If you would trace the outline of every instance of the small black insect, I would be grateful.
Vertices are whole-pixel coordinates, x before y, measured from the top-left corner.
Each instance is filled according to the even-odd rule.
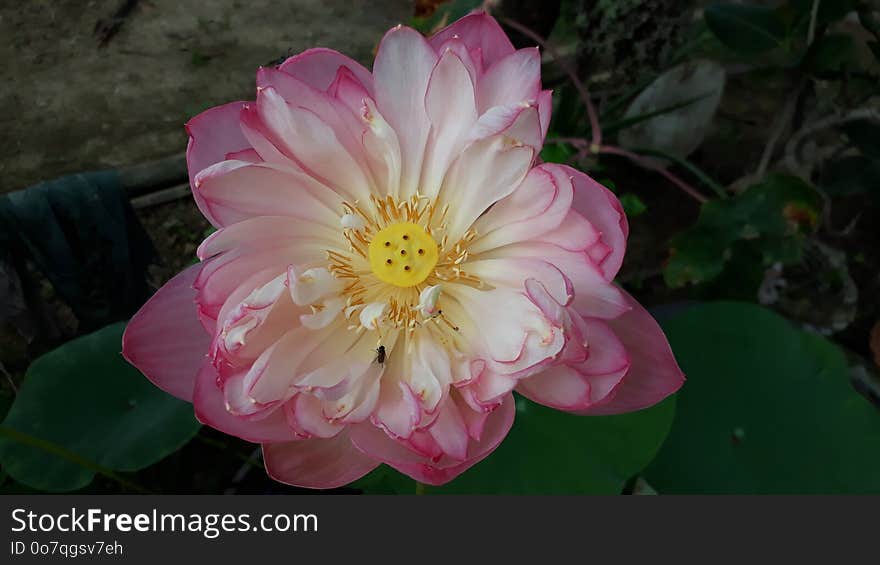
[[[386,351],[384,346],[380,345],[376,350],[377,354],[376,361],[377,363],[382,364],[385,362],[386,356]]]

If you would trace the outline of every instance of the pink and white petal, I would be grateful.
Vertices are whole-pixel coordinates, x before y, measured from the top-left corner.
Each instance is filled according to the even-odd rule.
[[[543,144],[543,141],[546,137],[552,117],[552,90],[543,90],[538,97],[538,109],[542,132],[541,138]]]
[[[523,146],[511,146],[504,138],[503,134],[472,142],[458,157],[451,166],[440,191],[439,200],[450,205],[448,234],[451,241],[455,241],[462,237],[480,215],[496,202],[512,193],[523,180],[531,167],[535,154],[535,149]]]
[[[328,89],[327,94],[334,98],[354,116],[362,116],[365,99],[372,99],[372,96],[352,72],[346,67],[340,67],[336,77]]]
[[[320,330],[313,330],[301,326],[290,330],[273,345],[265,350],[253,363],[244,380],[245,394],[261,404],[269,404],[287,400],[293,395],[298,376],[308,373],[316,367],[327,363],[334,358],[341,344],[331,338],[339,329],[337,323]]]
[[[580,320],[576,313],[571,314],[578,322],[579,329],[575,332],[588,346],[589,357],[579,362],[553,366],[538,374],[520,381],[517,386],[517,390],[534,401],[558,409],[584,414],[612,401],[630,365],[626,350],[605,322],[595,319]]]
[[[373,338],[367,335],[354,332],[346,332],[333,337],[334,352],[325,363],[318,363],[315,368],[298,376],[296,380],[296,386],[317,395],[319,391],[327,391],[347,382],[355,385],[374,363],[376,353]],[[327,396],[322,394],[324,398],[331,399]]]
[[[278,403],[268,404],[261,404],[256,402],[248,395],[244,382],[245,373],[240,372],[225,376],[218,372],[218,384],[222,391],[225,409],[230,415],[250,421],[257,421],[277,414],[279,407]]]
[[[477,412],[486,412],[496,408],[507,394],[514,390],[520,379],[515,376],[499,373],[487,367],[475,379],[458,389],[471,410]]]
[[[591,389],[589,379],[568,365],[557,365],[549,368],[533,376],[519,381],[516,388],[517,392],[538,403],[558,410],[571,411],[580,410],[591,404],[590,397]]]
[[[558,182],[554,176],[545,171],[542,165],[532,169],[523,181],[511,195],[499,201],[475,222],[474,229],[482,236],[472,243],[470,248],[473,253],[478,253],[520,241],[527,241],[557,228],[567,215],[572,202],[573,190],[570,182]]]
[[[369,176],[369,169],[361,143],[363,124],[358,114],[354,113],[328,92],[317,90],[306,83],[286,73],[270,68],[261,68],[257,74],[257,89],[272,88],[291,106],[303,108],[312,112],[324,123],[331,128],[340,143],[359,166],[366,177],[372,182]],[[347,73],[351,81],[361,84],[346,67],[340,67],[339,73]]]
[[[540,121],[537,106],[533,103],[515,103],[506,105],[492,107],[480,117],[470,132],[469,137],[473,140],[485,138],[494,135],[503,135],[505,140],[511,145],[523,145],[533,148],[536,152],[540,150],[543,142]]]
[[[317,489],[327,489],[341,487],[357,480],[376,468],[380,462],[364,454],[353,446],[348,433],[344,431],[330,439],[313,438],[283,443],[263,443],[263,457],[267,472],[274,480],[294,486]]]
[[[195,302],[197,293],[192,286],[203,265],[197,263],[178,274],[157,291],[132,318],[126,327],[122,340],[122,353],[126,360],[137,368],[159,388],[183,400],[191,401],[197,373],[210,348],[211,338],[199,320],[197,307]]]
[[[303,173],[302,168],[290,158],[283,154],[272,139],[272,134],[263,122],[255,103],[248,103],[241,110],[240,116],[241,130],[261,161],[272,164],[284,169],[292,169]]]
[[[616,319],[606,321],[626,348],[630,363],[630,368],[617,388],[612,400],[590,410],[588,414],[613,414],[638,410],[654,405],[679,389],[684,382],[685,378],[674,357],[668,342],[661,328],[654,319],[634,298],[624,293],[631,306],[630,311]]]
[[[559,225],[545,233],[535,236],[534,240],[543,243],[549,243],[568,251],[580,252],[592,260],[597,246],[607,249],[601,243],[601,233],[597,231],[593,225],[580,214],[573,210],[569,210]]]
[[[205,239],[197,250],[197,255],[203,260],[222,253],[239,253],[243,251],[255,253],[276,247],[296,247],[300,251],[291,250],[291,254],[300,258],[297,264],[307,263],[312,259],[322,260],[325,255],[320,249],[339,249],[342,245],[338,232],[319,225],[303,221],[293,221],[286,216],[263,215],[244,220],[218,230]],[[285,270],[289,263],[282,265],[274,265],[280,270]],[[318,257],[312,257],[313,249],[318,250]]]
[[[541,83],[540,74],[541,58],[539,49],[534,47],[519,50],[507,56],[491,65],[481,79],[477,86],[478,107],[481,114],[496,106],[502,106],[525,102],[536,102],[541,92]]]
[[[467,450],[470,440],[467,427],[458,407],[452,399],[447,399],[441,404],[437,417],[429,428],[428,432],[443,452],[452,459],[462,461],[467,458]]]
[[[386,33],[379,46],[374,64],[375,98],[379,112],[395,131],[400,144],[402,164],[401,169],[401,180],[398,197],[404,199],[417,192],[430,125],[425,107],[425,97],[430,76],[438,60],[437,55],[421,34],[410,28],[398,26]]]
[[[367,199],[371,193],[370,181],[365,172],[349,152],[332,127],[312,110],[287,103],[272,86],[257,90],[257,111],[271,142],[287,157],[291,159],[304,171],[323,184],[348,197],[359,199]]]
[[[376,408],[371,418],[372,422],[393,437],[405,439],[410,437],[421,419],[421,407],[417,397],[408,384],[401,378],[392,373],[393,368],[389,366],[382,381]]]
[[[257,151],[252,148],[249,148],[238,151],[227,153],[225,160],[238,161],[244,161],[255,164],[264,162]]]
[[[301,393],[284,405],[285,414],[291,426],[300,433],[309,437],[322,438],[332,438],[344,430],[344,426],[330,422],[323,414],[321,401],[310,394]]]
[[[198,292],[197,299],[200,314],[217,321],[221,309],[231,294],[255,273],[264,273],[267,277],[262,284],[285,272],[285,266],[295,262],[302,250],[282,241],[257,252],[237,250],[222,254],[206,261],[194,284]],[[255,287],[245,289],[244,296],[253,291]]]
[[[450,50],[443,53],[433,71],[428,84],[425,100],[426,111],[431,125],[431,131],[425,157],[420,192],[431,198],[435,197],[451,162],[463,148],[466,141],[466,136],[477,120],[476,103],[474,85],[466,67],[458,55]]]
[[[588,348],[589,356],[584,362],[576,367],[583,375],[605,375],[624,371],[631,365],[627,349],[610,326],[611,322],[593,318],[583,319],[582,336]]]
[[[533,258],[500,258],[482,259],[468,262],[466,269],[468,273],[478,276],[485,282],[496,287],[502,287],[518,291],[524,291],[526,279],[531,278],[539,281],[558,304],[564,305],[570,302],[574,292],[571,283],[559,269],[551,263],[541,259]]]
[[[538,242],[512,244],[483,254],[486,259],[507,258],[539,258],[554,265],[571,281],[574,289],[574,300],[572,304],[583,316],[605,319],[615,318],[630,310],[630,304],[620,289],[605,279],[604,275],[585,253],[567,250],[556,245]]]
[[[485,410],[473,410],[461,394],[456,389],[450,390],[450,400],[454,401],[461,417],[467,429],[468,434],[471,439],[478,441],[480,440],[486,421],[491,413]]]
[[[411,368],[408,378],[409,387],[417,397],[423,411],[433,415],[443,399],[452,381],[452,371],[448,352],[431,337],[422,336],[417,340],[415,355],[411,356]],[[422,426],[426,424],[423,417]]]
[[[373,100],[365,98],[361,113],[361,117],[365,126],[362,137],[362,144],[368,159],[369,164],[378,185],[383,187],[382,193],[392,195],[400,193],[400,187],[403,163],[402,151],[398,135],[377,109]]]
[[[324,415],[329,419],[346,424],[354,424],[366,421],[373,413],[378,405],[381,388],[381,379],[386,366],[376,363],[371,363],[363,373],[359,374],[358,379],[353,379],[350,389],[344,396],[337,400],[329,399],[325,401],[323,409]]]
[[[196,380],[193,399],[196,418],[204,424],[223,432],[251,442],[258,443],[272,441],[277,442],[293,440],[296,436],[288,425],[281,410],[277,410],[260,419],[248,419],[233,415],[226,408],[224,396],[217,382],[217,375],[211,363],[206,360],[202,365]]]
[[[338,194],[305,174],[291,169],[282,169],[266,164],[254,164],[243,161],[223,161],[204,170],[195,177],[195,187],[208,209],[221,225],[226,226],[257,216],[290,216],[305,222],[320,224],[331,230],[339,230],[339,211],[342,200]]]
[[[194,179],[199,172],[212,165],[226,159],[228,154],[245,150],[251,147],[241,128],[240,115],[245,102],[233,102],[206,110],[193,118],[185,125],[189,138],[186,154],[190,183],[197,206],[211,223],[216,226],[221,225],[205,208],[201,197],[196,193]]]
[[[582,172],[567,166],[559,165],[552,165],[562,169],[571,177],[574,184],[574,199],[572,208],[581,214],[601,233],[602,241],[610,250],[600,263],[600,267],[606,279],[610,281],[615,277],[622,263],[628,235],[628,225],[626,216],[620,203],[613,193]]]
[[[353,73],[368,91],[372,91],[373,78],[370,72],[356,61],[334,50],[325,48],[313,48],[289,58],[279,66],[279,70],[297,78],[320,90],[327,90],[335,78],[340,68],[344,67]]]
[[[460,38],[451,38],[438,47],[435,46],[438,54],[442,57],[447,51],[454,53],[462,62],[467,69],[472,82],[475,86],[482,74],[482,58],[479,49],[475,50],[470,49]]]
[[[493,370],[503,374],[519,373],[555,358],[565,343],[562,330],[552,324],[522,290],[517,291],[507,288],[498,288],[488,291],[482,291],[463,286],[454,290],[454,297],[472,317],[476,324],[485,347],[486,358]]]
[[[489,66],[515,51],[509,39],[497,21],[483,11],[478,11],[465,16],[433,35],[429,40],[432,47],[437,49],[450,39],[458,38],[468,46],[469,50],[479,49],[485,66]]]
[[[221,324],[215,343],[217,350],[230,365],[237,367],[253,362],[260,354],[280,339],[290,328],[291,322],[307,310],[294,304],[287,289],[287,273],[283,273],[267,283],[256,288],[225,314],[221,308]]]
[[[512,395],[508,395],[499,406],[487,418],[479,441],[469,441],[466,459],[460,462],[448,457],[442,457],[438,462],[420,456],[400,443],[390,438],[375,427],[364,424],[351,428],[351,437],[355,446],[364,453],[385,463],[420,482],[433,485],[440,485],[448,482],[489,455],[504,439],[512,426],[515,414],[515,403]]]

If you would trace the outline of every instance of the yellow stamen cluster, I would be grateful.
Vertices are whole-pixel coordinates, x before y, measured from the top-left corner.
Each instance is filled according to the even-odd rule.
[[[448,204],[441,207],[427,197],[416,195],[398,203],[391,195],[381,199],[372,195],[368,203],[343,203],[343,213],[356,219],[350,224],[358,227],[343,227],[343,235],[348,242],[350,255],[328,250],[329,270],[346,284],[342,292],[346,296],[348,308],[375,302],[384,302],[388,304],[385,320],[391,326],[412,331],[423,323],[417,308],[420,292],[426,287],[439,284],[458,283],[484,289],[484,283],[476,276],[465,271],[462,266],[469,259],[468,246],[478,236],[474,230],[469,230],[451,245],[447,229]],[[457,327],[440,312],[433,319],[456,331]]]

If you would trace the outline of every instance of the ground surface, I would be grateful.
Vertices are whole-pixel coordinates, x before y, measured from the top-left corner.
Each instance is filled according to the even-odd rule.
[[[413,8],[408,0],[376,0],[369,2],[342,0],[141,0],[117,33],[102,49],[94,33],[96,22],[111,17],[121,0],[27,0],[0,3],[0,92],[0,192],[14,190],[70,172],[125,166],[184,151],[186,139],[182,124],[196,113],[215,104],[253,97],[255,69],[281,56],[315,46],[331,46],[369,65],[376,42],[388,27],[407,20]]]

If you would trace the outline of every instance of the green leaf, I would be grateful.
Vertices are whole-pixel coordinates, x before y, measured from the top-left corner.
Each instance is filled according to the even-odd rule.
[[[751,55],[759,54],[783,45],[786,31],[784,23],[775,10],[765,6],[734,4],[717,4],[707,7],[704,12],[704,16],[707,26],[722,43],[729,48],[740,53]]]
[[[200,426],[195,419],[190,405],[159,390],[123,359],[120,353],[123,324],[118,323],[72,341],[38,358],[29,368],[21,388],[2,426],[53,444],[101,467],[115,471],[132,472],[147,467],[177,450],[196,434]],[[54,455],[50,450],[6,437],[0,439],[0,460],[5,471],[18,482],[40,490],[53,491],[75,490],[89,484],[95,473],[94,469]]]
[[[633,413],[611,416],[578,416],[543,407],[517,395],[517,414],[512,430],[494,453],[443,487],[426,487],[427,494],[454,494],[471,493],[494,494],[550,494],[554,493],[619,494],[627,480],[641,471],[653,458],[669,430],[675,412],[675,398],[671,397],[651,408]],[[384,467],[353,485],[371,493],[415,493],[415,482],[390,469]]]
[[[676,288],[689,284],[698,284],[713,280],[723,271],[725,263],[731,258],[733,244],[735,239],[729,231],[725,231],[714,226],[703,225],[699,224],[674,236],[670,243],[670,258],[664,270],[664,280],[669,287]]]
[[[620,202],[623,207],[625,214],[629,217],[635,217],[647,211],[647,206],[635,193],[624,193],[619,198]]]
[[[789,175],[773,174],[733,198],[707,201],[703,206],[696,225],[674,236],[670,243],[671,255],[663,274],[668,286],[674,287],[711,281],[723,271],[726,263],[732,258],[738,242],[747,242],[760,253],[764,266],[778,261],[788,265],[799,260],[801,246],[806,236],[816,229],[822,204],[821,198],[814,188],[799,178]]]
[[[541,159],[545,162],[556,163],[567,163],[571,157],[575,154],[575,152],[570,145],[563,143],[546,143],[543,147],[540,154]]]
[[[875,407],[851,388],[845,358],[840,350],[824,338],[798,330],[782,318],[768,310],[745,303],[704,303],[690,308],[662,324],[688,380],[678,394],[677,410],[671,433],[645,475],[649,483],[662,493],[880,493],[880,418]]]

